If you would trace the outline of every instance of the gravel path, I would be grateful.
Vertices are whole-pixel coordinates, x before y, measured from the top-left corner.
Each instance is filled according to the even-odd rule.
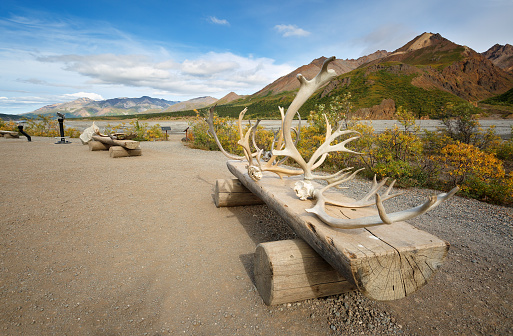
[[[373,302],[356,293],[269,307],[263,303],[253,285],[252,263],[253,253],[257,243],[295,237],[282,220],[265,206],[215,208],[212,198],[213,187],[217,178],[231,178],[220,152],[205,152],[184,147],[179,140],[182,135],[173,135],[168,142],[142,142],[143,156],[113,159],[105,152],[91,152],[76,139],[66,145],[54,145],[55,139],[35,137],[30,143],[23,139],[0,139],[0,156],[2,160],[0,207],[0,255],[0,335],[352,335],[356,334],[449,335],[513,335],[512,306],[512,240],[513,212],[511,208],[490,205],[458,197],[410,223],[452,243],[447,260],[429,284],[408,298],[390,302]],[[388,201],[385,205],[390,211],[420,204],[431,191],[412,189],[404,196]],[[350,196],[362,195],[370,183],[355,180]]]

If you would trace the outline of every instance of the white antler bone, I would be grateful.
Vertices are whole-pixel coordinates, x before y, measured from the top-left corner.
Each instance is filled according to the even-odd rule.
[[[376,194],[376,203],[379,215],[350,219],[346,219],[333,217],[327,214],[325,210],[326,201],[321,191],[317,190],[313,193],[317,201],[314,207],[306,210],[307,212],[316,214],[324,223],[333,227],[343,229],[350,229],[368,227],[386,224],[390,224],[395,222],[408,220],[423,214],[439,205],[442,202],[451,198],[459,189],[457,186],[447,193],[441,194],[437,196],[431,196],[428,201],[421,205],[413,208],[389,214],[386,213],[381,200],[379,194]]]
[[[314,153],[308,162],[305,161],[294,144],[290,132],[284,132],[284,138],[285,148],[274,151],[274,155],[288,156],[298,163],[303,170],[305,179],[327,179],[331,177],[323,176],[314,176],[312,171],[323,163],[326,156],[329,152],[338,151],[357,153],[346,148],[345,145],[359,137],[353,137],[335,145],[330,144],[339,136],[351,133],[359,133],[355,131],[347,130],[341,131],[342,124],[339,124],[336,131],[332,134],[330,126],[326,118],[327,126],[327,132],[325,141]],[[328,69],[329,63],[333,61],[336,57],[330,57],[324,62],[320,72],[311,80],[307,80],[300,74],[296,75],[300,83],[300,88],[295,98],[287,110],[282,122],[282,130],[290,130],[292,123],[292,119],[299,109],[314,92],[336,76],[335,70]]]
[[[384,178],[383,180],[378,183],[376,179],[376,175],[374,175],[373,182],[371,188],[367,194],[361,199],[357,201],[351,202],[341,202],[332,200],[325,197],[325,203],[341,207],[352,208],[357,208],[368,207],[374,205],[375,201],[371,199],[373,195],[377,195],[377,193],[386,182],[388,178]],[[391,194],[390,193],[395,183],[395,180],[393,180],[390,185],[387,189],[380,197],[381,200],[384,201],[400,195],[405,194],[402,192]],[[360,171],[364,169],[362,168],[353,173],[350,178],[333,183],[321,189],[321,194],[322,193],[329,188],[334,187],[353,178]]]

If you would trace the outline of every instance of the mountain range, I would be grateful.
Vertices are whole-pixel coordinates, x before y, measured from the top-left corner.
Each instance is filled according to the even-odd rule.
[[[468,47],[456,44],[446,39],[439,34],[423,33],[393,52],[379,51],[370,55],[366,59],[334,61],[335,65],[331,67],[339,74],[336,78],[312,95],[299,111],[305,116],[318,104],[327,104],[335,96],[351,93],[351,100],[357,109],[356,116],[373,119],[393,119],[396,107],[401,106],[413,112],[419,118],[437,117],[447,103],[470,102],[476,105],[485,99],[502,94],[513,88],[513,47],[508,44],[504,46],[496,45],[483,53],[478,53]],[[244,105],[248,107],[247,116],[263,118],[270,117],[267,110],[272,109],[272,115],[277,116],[276,106],[287,106],[292,100],[300,83],[295,78],[297,73],[307,74],[305,78],[312,78],[319,70],[326,57],[321,57],[270,84],[260,91],[236,103],[240,106],[233,106],[233,110],[237,110]],[[491,114],[511,115],[511,110],[486,107]],[[226,107],[221,109],[228,115],[234,115],[230,108]],[[345,69],[339,65],[344,63]]]
[[[320,103],[327,103],[333,96],[350,92],[358,112],[362,117],[387,119],[393,117],[396,106],[402,106],[413,111],[420,117],[433,117],[447,102],[470,101],[476,104],[481,101],[504,93],[513,88],[513,46],[496,44],[484,53],[478,53],[465,46],[459,45],[446,39],[439,34],[423,33],[393,52],[381,50],[357,59],[337,59],[330,64],[330,68],[334,69],[338,76],[312,96],[301,110],[306,113]],[[71,102],[46,106],[25,115],[30,116],[60,112],[72,117],[127,115],[162,113],[173,115],[180,111],[205,108],[217,103],[218,114],[235,115],[244,107],[248,107],[248,117],[277,117],[277,106],[287,107],[293,99],[299,86],[296,76],[300,73],[309,79],[317,74],[326,58],[321,57],[279,78],[252,95],[240,96],[233,92],[220,99],[209,97],[202,97],[180,102],[148,97],[134,98],[119,98],[97,101],[86,98],[81,98]]]

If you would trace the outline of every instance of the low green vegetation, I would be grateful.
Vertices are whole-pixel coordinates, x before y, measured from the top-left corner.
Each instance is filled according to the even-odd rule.
[[[482,101],[482,103],[494,105],[498,105],[509,106],[513,107],[513,88],[500,95],[486,99],[486,100]]]

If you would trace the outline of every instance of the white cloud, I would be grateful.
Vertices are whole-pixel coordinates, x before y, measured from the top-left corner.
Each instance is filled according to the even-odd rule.
[[[225,25],[229,26],[230,25],[228,21],[225,19],[218,19],[218,18],[214,16],[210,16],[208,20],[212,23],[214,24],[221,25]]]
[[[104,100],[104,98],[99,94],[87,92],[76,92],[78,93],[69,94],[65,94],[62,96],[66,99],[70,98],[72,99],[85,98],[83,97],[98,101],[99,100]]]
[[[304,37],[310,35],[311,33],[300,28],[294,25],[287,25],[279,24],[281,25],[276,25],[274,28],[285,37],[293,36],[297,36]]]
[[[234,91],[241,94],[252,94],[279,77],[292,71],[293,67],[286,65],[276,65],[272,59],[264,58],[243,57],[228,52],[224,53],[209,52],[194,59],[187,59],[181,62],[173,60],[155,61],[148,56],[140,55],[119,55],[111,54],[89,55],[68,55],[40,57],[38,61],[63,64],[64,69],[86,77],[89,84],[116,85],[131,87],[149,88],[159,91],[165,91],[171,94],[195,97],[214,94],[227,91]]]
[[[186,74],[205,76],[212,75],[223,72],[227,71],[234,70],[239,66],[236,62],[230,61],[211,60],[205,59],[198,59],[196,60],[185,60],[181,66],[181,70]]]

